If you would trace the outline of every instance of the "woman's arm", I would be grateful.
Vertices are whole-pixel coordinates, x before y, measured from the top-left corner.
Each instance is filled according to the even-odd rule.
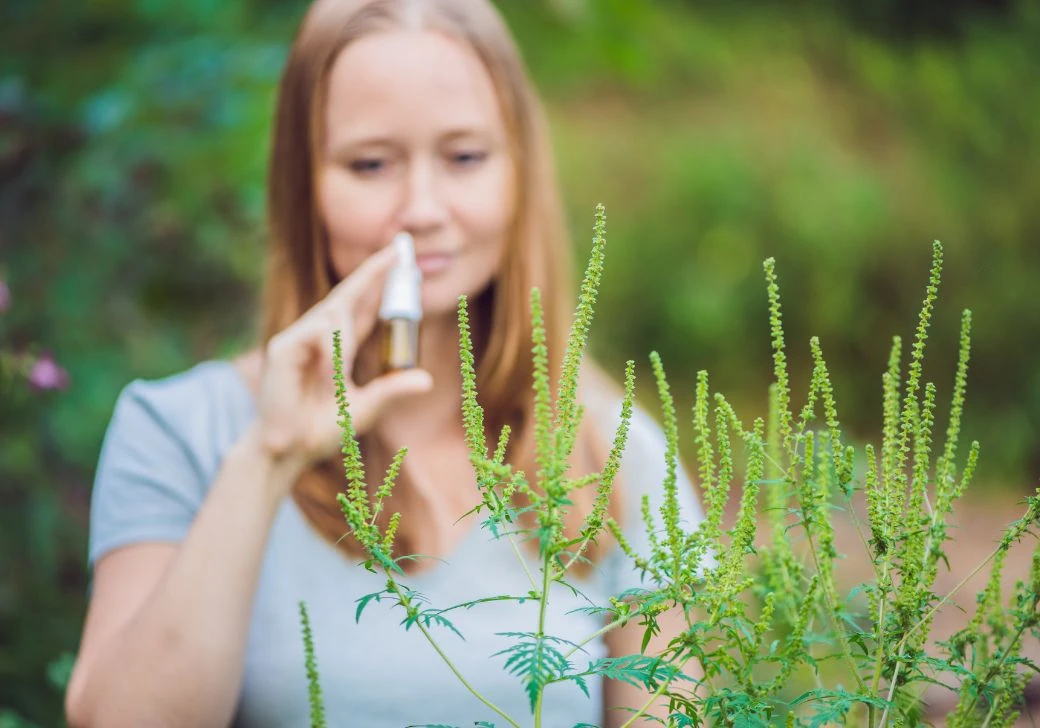
[[[255,426],[232,448],[183,544],[142,543],[115,550],[99,561],[81,647],[66,699],[67,719],[73,728],[92,726],[227,726],[232,718],[240,687],[252,603],[264,547],[276,509],[295,474],[295,467],[269,457],[258,444]]]
[[[193,470],[166,462],[184,458],[184,449],[154,406],[140,408],[114,428],[112,451],[127,457],[108,468],[99,468],[103,500],[126,520],[126,501],[158,491],[156,506],[164,517],[191,518],[183,540],[132,532],[134,545],[112,551],[99,560],[94,577],[94,588],[80,652],[66,699],[68,721],[75,728],[90,726],[121,727],[226,726],[232,719],[239,694],[252,607],[265,546],[275,514],[302,469],[335,455],[341,444],[332,372],[334,368],[333,331],[341,331],[343,370],[350,373],[358,342],[368,335],[375,322],[379,284],[397,254],[388,247],[370,257],[294,323],[267,342],[258,389],[256,420],[222,460],[221,469],[195,512],[187,513],[179,492]],[[430,390],[429,374],[413,370],[377,378],[361,388],[347,382],[355,430],[364,433],[391,399]]]
[[[616,680],[604,680],[604,728],[621,728],[635,713],[621,708],[630,708],[637,711],[643,707],[654,692]],[[627,625],[610,631],[604,637],[610,658],[640,653],[645,628],[637,622],[632,622]],[[645,654],[649,656],[656,656],[666,649],[671,639],[686,630],[687,626],[681,610],[673,609],[658,616],[660,632],[649,640]],[[668,715],[668,700],[663,697],[658,697],[646,713],[664,720]],[[686,675],[696,678],[701,677],[700,666],[690,661],[681,669]],[[639,726],[660,724],[650,720],[639,719],[633,725]],[[692,689],[694,685],[684,680],[676,684],[676,688]]]

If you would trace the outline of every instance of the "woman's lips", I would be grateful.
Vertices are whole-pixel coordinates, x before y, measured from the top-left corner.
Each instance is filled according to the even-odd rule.
[[[423,275],[435,275],[447,269],[451,264],[454,259],[454,254],[448,253],[428,253],[416,256],[416,262]]]

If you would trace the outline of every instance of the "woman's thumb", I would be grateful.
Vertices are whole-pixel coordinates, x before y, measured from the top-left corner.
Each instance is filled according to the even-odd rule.
[[[380,376],[369,382],[363,387],[365,400],[372,415],[376,416],[387,404],[396,399],[428,392],[433,388],[433,378],[427,371],[420,369],[408,369]]]
[[[381,376],[347,394],[350,401],[350,411],[355,435],[363,435],[368,432],[378,419],[383,409],[395,399],[421,394],[430,391],[433,386],[432,376],[424,370],[411,369]],[[336,414],[328,419],[337,423],[335,439],[330,440],[330,447],[339,442],[341,435],[339,425],[338,406],[332,403]]]

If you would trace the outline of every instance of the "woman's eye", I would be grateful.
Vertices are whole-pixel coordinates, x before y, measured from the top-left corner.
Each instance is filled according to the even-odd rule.
[[[378,172],[385,167],[385,161],[379,158],[363,158],[350,161],[349,168],[354,172],[360,174],[370,174]]]
[[[452,153],[451,158],[452,163],[459,166],[472,166],[484,161],[488,156],[487,152],[474,150],[470,151],[463,151]]]

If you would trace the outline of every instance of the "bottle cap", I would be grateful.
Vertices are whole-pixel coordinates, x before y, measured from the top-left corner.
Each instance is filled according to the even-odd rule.
[[[422,318],[421,299],[422,274],[416,263],[413,238],[409,233],[402,231],[395,236],[392,243],[398,254],[398,262],[388,273],[379,313],[380,319],[386,320],[401,318],[417,321]]]

